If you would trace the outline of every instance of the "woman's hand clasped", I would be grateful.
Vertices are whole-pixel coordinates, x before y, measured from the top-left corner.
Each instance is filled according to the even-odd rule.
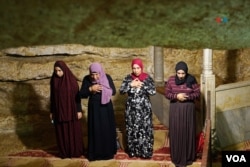
[[[138,79],[137,78],[135,79],[131,82],[131,87],[140,88],[143,86],[143,82],[142,82]]]
[[[183,101],[187,100],[188,97],[189,96],[184,93],[179,93],[178,95],[177,93],[177,98],[179,101]]]
[[[102,85],[96,84],[91,86],[90,86],[89,90],[94,93],[101,92],[102,90]]]
[[[80,119],[82,118],[82,112],[77,112],[77,118]]]

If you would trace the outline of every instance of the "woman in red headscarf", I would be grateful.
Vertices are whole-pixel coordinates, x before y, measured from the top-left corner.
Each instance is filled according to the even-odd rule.
[[[110,75],[105,73],[100,63],[95,62],[90,65],[89,70],[89,75],[84,76],[80,92],[82,98],[88,98],[88,154],[88,161],[100,160],[104,160],[113,159],[117,151],[115,119],[113,105],[111,99],[112,96],[116,94],[116,90],[112,79]]]
[[[151,158],[153,153],[153,149],[154,139],[153,134],[152,113],[151,104],[149,96],[156,94],[156,91],[153,79],[151,78],[149,74],[143,72],[143,67],[142,60],[138,58],[132,60],[131,69],[132,67],[132,73],[127,75],[124,79],[120,88],[120,93],[125,95],[125,92],[128,96],[126,103],[125,116],[125,120],[127,143],[127,152],[130,157]]]
[[[67,66],[64,61],[56,61],[54,65],[54,71],[51,78],[50,85],[50,90],[51,88],[50,94],[51,104],[50,117],[53,123],[55,128],[57,145],[59,150],[59,157],[64,158],[81,157],[84,153],[82,125],[81,121],[82,115],[81,100],[79,94],[79,87],[76,78]]]

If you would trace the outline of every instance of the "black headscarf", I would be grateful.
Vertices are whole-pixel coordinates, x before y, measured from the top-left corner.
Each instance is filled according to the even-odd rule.
[[[175,68],[176,72],[179,70],[183,70],[186,74],[185,78],[181,80],[178,77],[176,73],[175,81],[176,85],[180,85],[186,83],[187,87],[192,88],[192,85],[198,82],[196,80],[195,78],[196,77],[194,77],[188,73],[188,68],[187,64],[183,61],[181,61],[177,63]]]

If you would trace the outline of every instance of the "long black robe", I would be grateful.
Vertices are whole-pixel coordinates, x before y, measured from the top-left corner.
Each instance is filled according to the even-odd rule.
[[[116,135],[115,119],[113,105],[111,100],[106,104],[101,104],[101,93],[96,93],[94,94],[89,91],[89,86],[93,85],[90,78],[90,75],[86,75],[83,79],[82,85],[80,90],[80,94],[82,98],[88,98],[88,154],[87,152],[89,161],[98,160],[103,160],[112,159],[116,153],[117,150]],[[113,91],[112,95],[115,95],[116,91],[113,81],[110,75],[106,74],[109,82],[109,84]]]

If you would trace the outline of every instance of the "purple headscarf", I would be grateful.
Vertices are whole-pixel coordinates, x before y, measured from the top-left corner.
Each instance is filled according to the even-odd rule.
[[[103,69],[100,63],[94,62],[96,63],[92,63],[89,68],[90,73],[99,73],[100,77],[99,80],[95,81],[92,82],[95,83],[102,85],[102,89],[101,102],[102,104],[106,104],[106,103],[110,102],[110,100],[112,96],[112,88],[110,87],[109,82],[107,78],[106,74]]]

